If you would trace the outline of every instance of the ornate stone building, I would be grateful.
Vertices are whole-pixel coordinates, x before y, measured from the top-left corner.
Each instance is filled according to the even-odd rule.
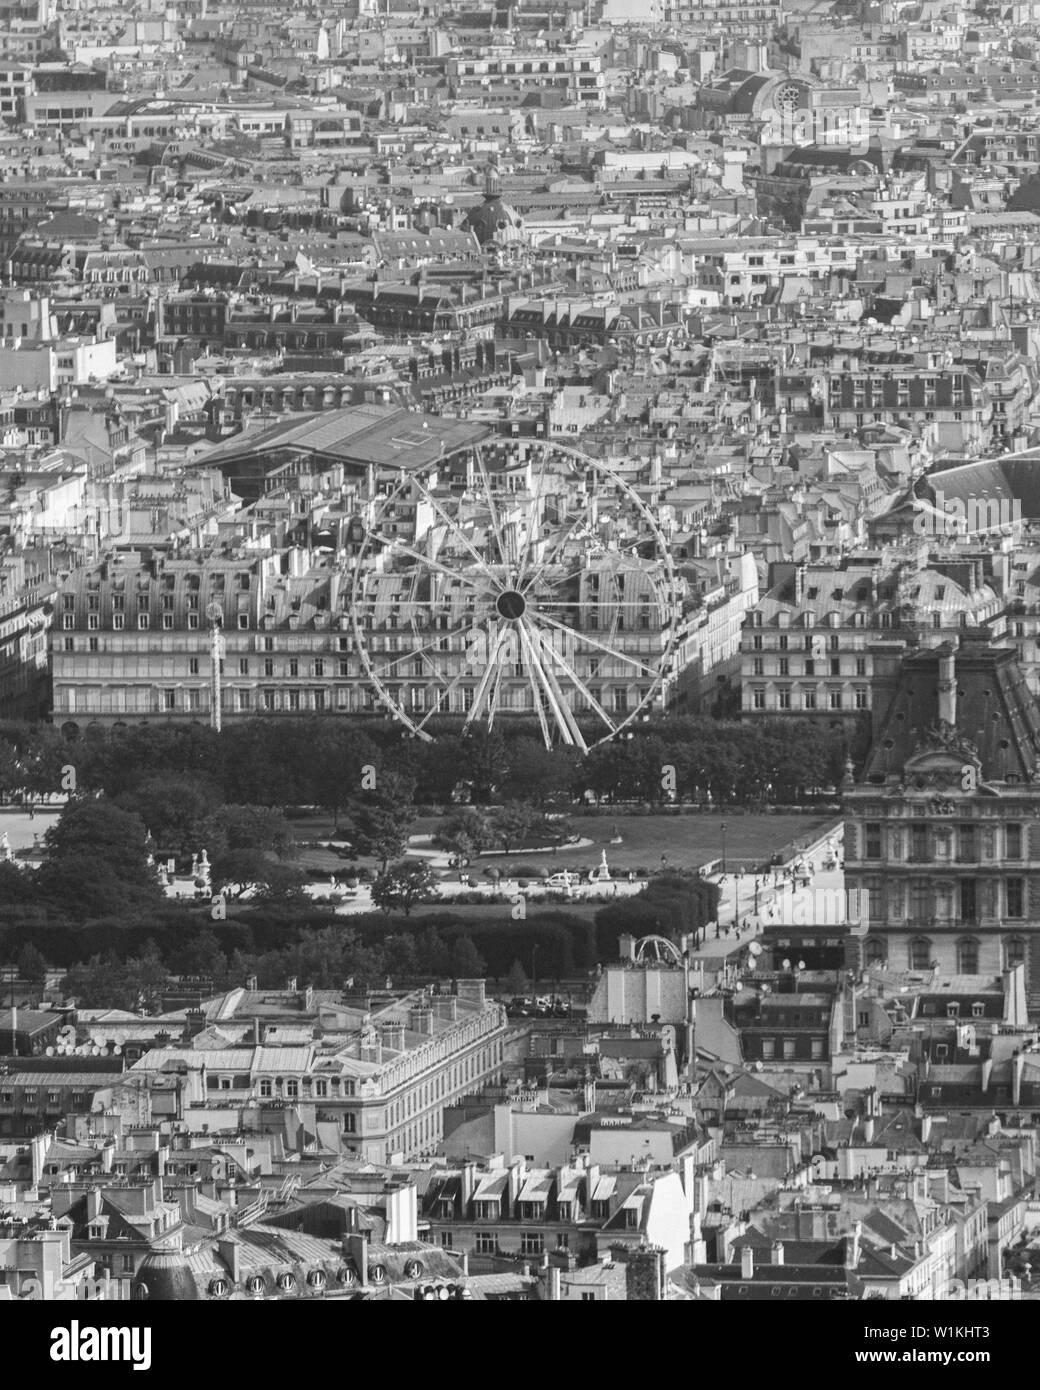
[[[965,636],[959,646],[953,642],[909,656],[903,663],[859,784],[846,791],[846,889],[868,895],[858,899],[860,923],[849,938],[858,965],[888,963],[893,970],[939,971],[942,977],[994,975],[1024,962],[1031,1012],[1040,1008],[1040,715],[1012,649],[988,646],[984,638]]]

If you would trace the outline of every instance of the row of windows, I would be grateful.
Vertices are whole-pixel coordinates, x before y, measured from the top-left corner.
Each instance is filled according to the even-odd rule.
[[[948,826],[911,825],[910,830],[909,862],[928,863],[950,858],[955,843],[957,862],[974,863],[980,860],[979,827],[972,823],[966,822]],[[1010,822],[1002,827],[993,827],[996,836],[995,855],[996,860],[1020,860],[1023,855],[1023,840],[1022,825]],[[864,860],[879,860],[883,859],[882,825],[878,822],[867,822],[864,826]],[[886,857],[892,860],[900,858],[898,851]]]
[[[907,945],[907,965],[913,971],[926,971],[931,968],[935,958],[933,942],[928,937],[914,937]],[[963,938],[956,943],[957,974],[978,975],[980,942],[974,938]],[[864,945],[864,959],[867,967],[887,965],[889,957],[888,942],[879,938],[869,938]],[[1003,943],[1004,968],[1010,970],[1026,961],[1026,940],[1020,937],[1011,937]],[[970,1010],[973,1017],[984,1017],[985,1007],[980,1003],[973,1003]],[[867,1026],[869,1019],[861,1015],[858,1026]],[[959,1005],[951,1000],[946,1007],[959,1011]]]
[[[354,1096],[355,1092],[355,1084],[354,1079],[335,1077],[330,1078],[308,1077],[301,1078],[263,1077],[259,1080],[259,1095],[263,1098],[272,1098],[276,1095],[290,1099],[299,1097],[301,1082],[305,1091],[312,1091],[315,1097],[326,1097],[330,1095]],[[218,1089],[229,1090],[232,1086],[232,1077],[225,1075],[218,1078]]]
[[[826,692],[826,708],[833,710],[852,708],[859,710],[869,710],[869,692],[867,687],[856,687],[853,692],[851,706],[846,702],[844,690],[838,689],[831,689]],[[819,708],[818,696],[819,692],[814,688],[802,688],[799,695],[801,710],[815,710]],[[789,710],[795,707],[792,703],[792,688],[783,686],[776,691],[776,709]],[[751,707],[755,710],[763,710],[767,709],[766,687],[753,687]]]
[[[814,676],[828,674],[833,677],[851,673],[843,672],[840,657],[832,657],[826,662],[820,661],[820,671],[816,670],[817,663],[816,659],[810,658],[801,663],[802,669],[791,669],[790,657],[777,657],[777,675],[784,677],[796,675]],[[764,668],[764,657],[753,657],[752,675],[759,676],[766,674]],[[867,676],[866,658],[856,658],[854,672],[855,676]]]
[[[147,631],[152,628],[151,615],[149,611],[139,611],[136,616],[136,630]],[[168,611],[160,613],[160,626],[162,631],[173,631],[175,627],[175,613]],[[112,631],[126,631],[126,616],[124,612],[114,611],[111,618]],[[101,631],[101,617],[98,611],[88,611],[87,616],[87,631]],[[195,631],[200,630],[200,614],[196,611],[189,611],[186,616],[186,628]],[[71,631],[77,628],[76,614],[65,612],[62,619],[62,631]],[[237,629],[246,632],[252,626],[250,613],[239,613],[237,617]]]
[[[946,918],[949,914],[950,899],[948,893],[942,888],[937,889],[931,880],[911,882],[909,918],[918,923],[931,921],[937,917]],[[963,922],[976,922],[979,917],[980,897],[977,880],[973,878],[962,878],[955,884],[957,916]],[[1004,879],[1003,886],[1004,917],[1016,919],[1025,917],[1025,902],[1024,879],[1015,877]],[[937,911],[940,905],[947,910]]]
[[[796,1058],[796,1040],[792,1038],[773,1039],[764,1037],[761,1041],[762,1058],[768,1060],[778,1057],[788,1060]],[[812,1038],[811,1043],[811,1059],[822,1059],[824,1055],[824,1043],[822,1038]],[[780,1051],[776,1050],[779,1044]]]

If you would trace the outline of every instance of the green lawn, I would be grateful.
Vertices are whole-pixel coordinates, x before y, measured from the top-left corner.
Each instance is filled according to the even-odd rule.
[[[590,866],[598,862],[605,848],[610,868],[625,871],[642,867],[655,871],[661,867],[661,856],[666,854],[669,867],[694,868],[722,856],[722,826],[724,822],[726,859],[730,867],[764,861],[793,842],[810,839],[836,820],[837,815],[745,814],[712,814],[569,817],[574,832],[594,842],[590,846],[529,854],[482,856],[474,868],[527,864],[539,869]],[[308,867],[342,874],[348,867],[348,862],[327,851],[306,851],[302,862]],[[332,827],[327,817],[293,821],[298,840],[325,838]],[[414,834],[433,834],[439,822],[431,817],[416,820]],[[609,843],[616,829],[624,843],[615,846]]]

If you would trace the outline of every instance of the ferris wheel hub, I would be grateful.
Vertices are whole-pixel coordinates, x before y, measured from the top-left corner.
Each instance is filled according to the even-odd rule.
[[[515,621],[522,618],[527,608],[527,600],[523,594],[513,588],[502,592],[496,599],[496,609],[501,617],[508,620]]]

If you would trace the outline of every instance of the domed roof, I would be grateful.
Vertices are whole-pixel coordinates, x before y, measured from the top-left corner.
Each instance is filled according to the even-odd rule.
[[[151,1301],[197,1301],[199,1297],[197,1286],[188,1261],[181,1251],[153,1251],[144,1259],[135,1276],[132,1287],[132,1298]]]
[[[473,231],[482,247],[492,243],[504,244],[518,241],[523,236],[523,223],[517,212],[502,200],[499,170],[492,163],[485,171],[484,202],[470,211],[463,223],[465,229]]]

